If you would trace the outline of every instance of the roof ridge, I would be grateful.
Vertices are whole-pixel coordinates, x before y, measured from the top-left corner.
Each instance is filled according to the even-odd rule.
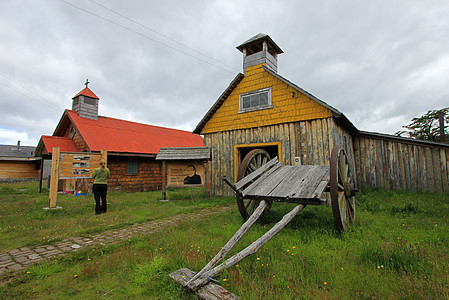
[[[146,126],[156,128],[160,128],[164,129],[171,130],[186,132],[191,132],[191,131],[180,129],[172,128],[164,126],[149,124],[144,123],[135,121],[126,120],[112,117],[102,116],[98,116],[98,118],[102,118],[108,120],[112,120],[129,123],[136,124],[143,126]],[[76,111],[67,109],[67,111],[73,113],[79,118],[81,118],[79,120],[88,122],[88,123],[92,122],[96,122],[99,120],[93,120],[85,118],[83,118],[77,115]],[[96,126],[101,127],[108,127],[110,126],[105,126],[101,123],[99,126],[97,122]]]

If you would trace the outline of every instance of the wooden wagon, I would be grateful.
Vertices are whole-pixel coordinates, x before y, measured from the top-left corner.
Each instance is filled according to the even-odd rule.
[[[246,257],[253,254],[284,227],[307,205],[328,205],[327,197],[322,197],[324,192],[329,192],[335,224],[338,230],[344,230],[355,218],[355,196],[356,188],[346,154],[343,148],[337,145],[332,149],[330,165],[316,165],[282,166],[276,157],[270,160],[269,154],[261,149],[255,149],[248,153],[243,160],[238,173],[237,183],[233,184],[228,178],[223,179],[235,192],[238,206],[241,215],[246,221],[230,240],[202,270],[197,273],[185,268],[173,272],[169,276],[187,288],[196,292],[201,299],[233,299],[237,297],[217,284],[214,279],[223,269],[232,267]],[[272,228],[256,241],[243,250],[217,265],[263,213],[269,210],[273,202],[288,202],[298,204],[288,213]]]

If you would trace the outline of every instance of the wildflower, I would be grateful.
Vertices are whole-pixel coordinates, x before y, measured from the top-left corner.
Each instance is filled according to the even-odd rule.
[[[200,247],[197,248],[200,249]]]
[[[74,278],[77,278],[79,276],[76,274],[75,273]]]
[[[275,278],[275,275],[273,275],[273,278]]]
[[[405,226],[405,224],[402,224],[402,226]]]
[[[30,271],[27,271],[26,274],[30,274]]]
[[[377,266],[378,269],[380,269],[380,266]]]
[[[287,251],[288,252],[290,252],[289,248]]]
[[[295,249],[297,247],[293,246],[292,249]]]
[[[224,282],[228,280],[226,278],[222,280],[224,281]]]
[[[236,266],[237,267],[239,267],[238,263]]]
[[[162,250],[162,248],[159,249]]]
[[[92,259],[88,258],[88,262],[89,261]]]
[[[257,259],[258,260],[260,260],[259,256]]]
[[[262,268],[264,265],[265,264],[262,264]]]
[[[183,279],[185,279],[185,276],[182,276]]]
[[[324,282],[324,285],[327,285],[327,282]]]
[[[292,256],[294,256],[294,253],[291,253]]]

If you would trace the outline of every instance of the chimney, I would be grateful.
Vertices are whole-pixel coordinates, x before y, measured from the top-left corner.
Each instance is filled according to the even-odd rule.
[[[99,99],[88,87],[89,82],[90,81],[86,80],[86,87],[75,96],[71,99],[73,100],[72,105],[72,110],[76,111],[79,116],[90,119],[97,120],[98,118],[98,105]]]
[[[243,70],[245,74],[248,67],[263,64],[268,68],[277,74],[277,55],[283,53],[282,49],[267,35],[262,33],[260,33],[246,41],[242,44],[236,47],[240,51],[243,53]]]
[[[18,141],[17,144],[17,151],[21,150],[20,149],[20,141]]]

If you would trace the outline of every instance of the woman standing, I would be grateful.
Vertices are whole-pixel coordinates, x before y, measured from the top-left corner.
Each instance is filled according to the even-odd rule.
[[[95,211],[95,216],[102,213],[106,213],[107,209],[107,204],[106,200],[107,192],[107,180],[110,176],[110,172],[108,168],[106,168],[106,163],[105,159],[100,159],[100,167],[96,168],[93,172],[91,176],[94,180],[93,188],[94,198],[96,202]],[[101,198],[101,204],[99,203]]]

